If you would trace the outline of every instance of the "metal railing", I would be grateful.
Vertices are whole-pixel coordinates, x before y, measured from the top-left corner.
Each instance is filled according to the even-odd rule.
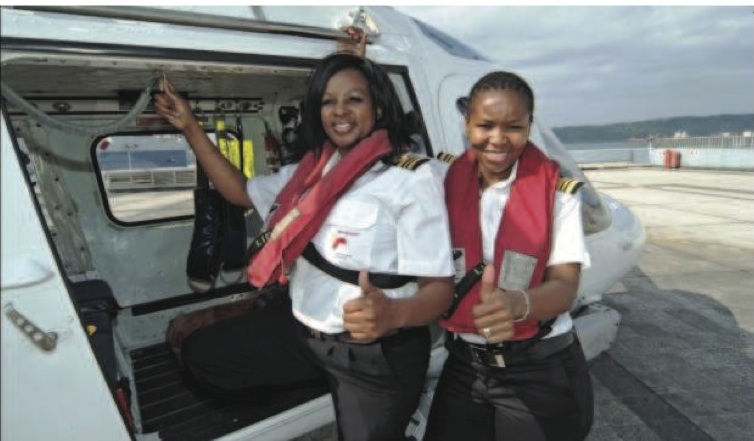
[[[700,137],[678,138],[655,138],[650,141],[650,146],[655,149],[663,149],[667,148],[674,149],[685,149],[689,148],[704,149],[721,149],[739,149],[754,148],[754,137],[748,136],[721,136],[717,137]]]
[[[638,166],[665,166],[665,151],[672,150],[679,154],[680,161],[677,168],[689,167],[719,169],[754,170],[754,137],[744,136],[721,136],[717,137],[667,138],[655,138],[650,141],[648,147],[620,148],[569,150],[575,161],[582,166],[591,166],[597,164],[605,165]]]
[[[718,137],[667,138],[653,139],[650,144],[650,155],[652,165],[664,165],[665,152],[669,150],[673,151],[679,155],[678,168],[686,167],[745,170],[754,170],[754,137],[748,136],[720,136]]]
[[[104,184],[107,191],[122,191],[188,189],[193,188],[196,183],[196,171],[195,167],[178,167],[174,168],[161,168],[106,171],[102,173]]]

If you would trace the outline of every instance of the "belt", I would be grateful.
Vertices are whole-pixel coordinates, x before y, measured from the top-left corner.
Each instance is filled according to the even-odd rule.
[[[352,339],[349,332],[344,332],[332,334],[323,332],[309,327],[304,325],[303,325],[305,336],[323,341],[335,341],[347,343],[358,343]]]
[[[535,360],[541,360],[570,346],[576,339],[573,329],[563,334],[549,338],[535,341],[527,340],[508,342],[491,345],[476,344],[465,341],[456,334],[450,340],[450,344],[461,350],[462,354],[471,358],[474,362],[488,366],[499,367],[504,367]]]
[[[299,322],[298,322],[303,330],[305,336],[322,341],[335,341],[343,343],[360,344],[372,344],[377,342],[384,338],[391,338],[399,335],[403,336],[403,335],[407,336],[415,332],[424,330],[427,327],[411,327],[395,329],[389,331],[373,341],[369,342],[364,342],[355,340],[351,337],[350,332],[332,333],[326,333],[309,327]]]

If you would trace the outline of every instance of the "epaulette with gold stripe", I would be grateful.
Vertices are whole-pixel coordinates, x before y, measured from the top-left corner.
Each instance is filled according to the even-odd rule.
[[[438,160],[443,161],[441,162],[452,163],[457,157],[457,155],[454,155],[449,153],[443,152],[439,152],[436,156]]]
[[[557,183],[556,189],[558,191],[570,194],[574,194],[584,183],[581,181],[572,178],[564,177],[560,177]]]
[[[404,154],[397,160],[396,166],[407,169],[413,171],[423,164],[429,161],[430,158],[422,156],[410,154]]]

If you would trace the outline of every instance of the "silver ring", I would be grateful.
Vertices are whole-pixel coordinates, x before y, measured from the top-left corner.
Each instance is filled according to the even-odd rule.
[[[491,328],[489,327],[487,327],[483,329],[482,332],[486,338],[489,338],[492,334],[493,332]]]

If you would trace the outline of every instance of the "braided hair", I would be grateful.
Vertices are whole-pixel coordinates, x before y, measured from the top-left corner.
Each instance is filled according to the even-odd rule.
[[[478,80],[473,86],[469,95],[469,100],[467,108],[470,108],[478,94],[484,91],[491,90],[510,90],[518,92],[524,100],[527,106],[530,117],[530,122],[533,122],[534,104],[534,96],[531,88],[526,81],[519,76],[513,73],[505,71],[495,71],[487,74]],[[468,112],[466,112],[466,118],[468,118]]]

